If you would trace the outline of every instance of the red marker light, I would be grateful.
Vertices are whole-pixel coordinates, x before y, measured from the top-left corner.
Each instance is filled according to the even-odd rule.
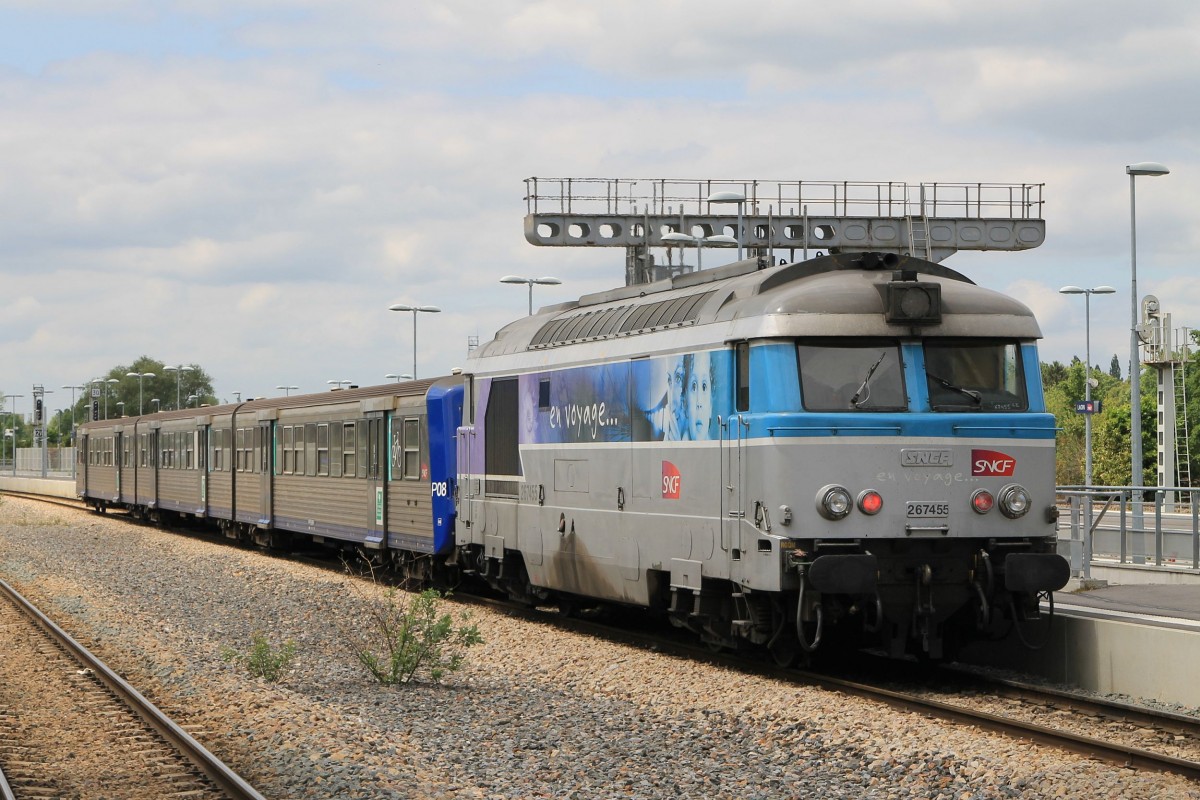
[[[881,495],[877,492],[873,490],[868,490],[859,495],[857,506],[861,512],[868,515],[875,515],[882,509],[883,503]]]
[[[994,504],[994,497],[986,490],[980,489],[974,493],[971,499],[973,510],[980,514],[984,514],[991,510]]]

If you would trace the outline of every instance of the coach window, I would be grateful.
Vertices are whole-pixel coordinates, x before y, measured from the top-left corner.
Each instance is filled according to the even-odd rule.
[[[356,426],[354,422],[347,422],[342,425],[343,437],[342,460],[342,473],[343,477],[353,478],[356,474]]]
[[[305,474],[305,427],[301,424],[294,426],[294,474],[301,475]]]
[[[283,474],[292,474],[294,471],[294,431],[292,426],[285,426],[283,429],[283,442],[282,446],[283,458]]]
[[[317,425],[316,432],[316,441],[317,475],[326,476],[330,475],[330,444],[329,440],[330,426],[328,423],[322,423]]]
[[[413,418],[403,420],[403,477],[408,480],[416,480],[420,478],[420,430],[419,419]]]
[[[305,454],[306,474],[310,476],[315,476],[317,472],[317,423],[309,423],[305,425]]]
[[[342,474],[342,454],[343,442],[342,437],[343,431],[343,427],[342,423],[335,422],[330,425],[330,440],[329,444],[330,456],[330,476],[339,478]]]
[[[123,437],[123,448],[124,452],[122,458],[122,466],[129,466],[134,464],[131,451],[133,443],[133,437],[128,435]]]
[[[368,478],[369,454],[368,448],[369,436],[369,426],[367,420],[361,420],[357,426],[357,477],[362,478]]]

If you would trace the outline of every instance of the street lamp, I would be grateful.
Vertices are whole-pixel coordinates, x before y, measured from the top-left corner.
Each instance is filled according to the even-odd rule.
[[[118,417],[121,418],[125,416],[124,411],[125,401],[117,401],[116,404],[118,412]]]
[[[278,390],[285,390],[285,397],[290,396],[290,391],[299,389],[299,387],[294,385],[279,385],[275,387]]]
[[[1065,294],[1083,294],[1085,298],[1085,402],[1090,403],[1092,382],[1091,373],[1090,350],[1090,297],[1094,294],[1112,294],[1116,292],[1115,288],[1106,285],[1092,288],[1084,288],[1072,285],[1060,288],[1059,292]],[[1085,486],[1091,487],[1092,483],[1093,460],[1092,455],[1092,415],[1090,408],[1085,414]]]
[[[501,277],[500,282],[507,284],[527,284],[529,288],[528,291],[528,313],[532,316],[532,293],[534,285],[558,285],[562,283],[560,279],[553,277],[547,277],[535,278],[512,275]]]
[[[177,386],[176,409],[180,408],[180,398],[181,392],[180,390],[182,373],[188,371],[193,371],[193,367],[189,366],[186,366],[182,365],[168,366],[164,366],[163,369],[167,372],[175,372],[177,379]]]
[[[333,386],[337,389],[343,388],[343,386],[348,387],[354,383],[350,380],[347,379],[343,380],[327,380],[327,384]]]
[[[388,379],[393,379],[397,382],[400,382],[402,380],[410,380],[413,376],[407,373],[397,374],[388,373],[384,377]]]
[[[417,315],[422,312],[429,313],[437,313],[441,311],[440,307],[427,305],[425,306],[419,306],[403,304],[394,304],[389,306],[389,310],[403,312],[412,312],[413,316],[413,377],[415,378],[417,374]]]
[[[1131,315],[1129,376],[1131,399],[1131,487],[1134,491],[1143,484],[1141,427],[1140,364],[1138,326],[1139,321],[1136,264],[1136,215],[1135,182],[1137,176],[1160,176],[1169,174],[1169,168],[1157,162],[1140,162],[1125,167],[1130,183],[1131,237]],[[1142,519],[1141,502],[1133,504],[1135,529],[1140,526]]]
[[[154,409],[153,413],[157,413],[160,409],[161,404],[161,400],[158,398],[153,398],[149,401],[154,405]]]
[[[682,245],[689,243],[694,243],[697,248],[697,271],[702,270],[702,238],[676,231],[669,231],[661,235],[661,240],[668,245],[675,243]],[[681,251],[681,267],[682,265],[682,253]]]
[[[186,402],[188,407],[190,407],[193,400],[199,400],[200,396],[195,394],[190,394],[187,398]]]
[[[742,260],[743,255],[742,240],[743,216],[743,210],[746,199],[745,195],[741,193],[730,191],[719,191],[711,193],[707,199],[709,203],[736,203],[738,210],[738,219],[735,239],[736,237],[738,248],[738,261]]]
[[[103,388],[104,398],[104,419],[107,420],[107,402],[110,391],[112,385],[119,383],[119,379],[115,378],[110,378],[106,379],[100,378],[96,378],[90,382],[93,386],[97,384],[101,384]]]
[[[69,389],[72,391],[71,409],[72,410],[71,429],[69,437],[69,441],[74,445],[74,428],[76,424],[75,403],[75,390],[83,391],[87,388],[83,385],[64,385],[60,388]]]
[[[139,416],[141,416],[143,412],[143,405],[142,401],[143,397],[143,379],[147,377],[153,378],[157,376],[153,373],[145,372],[128,372],[125,374],[129,377],[137,377],[139,381]]]

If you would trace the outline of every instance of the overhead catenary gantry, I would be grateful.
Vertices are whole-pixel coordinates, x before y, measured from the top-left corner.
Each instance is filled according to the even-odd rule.
[[[959,250],[1019,250],[1035,248],[1044,242],[1043,184],[867,182],[594,178],[529,178],[525,179],[527,211],[524,224],[526,240],[538,246],[625,247],[627,284],[645,283],[691,269],[683,264],[656,264],[649,248],[687,245],[680,240],[691,241],[691,249],[735,245],[753,255],[772,255],[791,261],[819,252],[872,251],[908,254],[938,262]]]

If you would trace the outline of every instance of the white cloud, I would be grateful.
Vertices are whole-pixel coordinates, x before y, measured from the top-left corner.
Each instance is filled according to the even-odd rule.
[[[62,44],[37,27],[41,5],[0,1],[0,9],[20,10],[32,55],[6,65],[0,52],[0,234],[0,388],[75,382],[141,355],[200,364],[215,376],[220,393],[264,394],[285,381],[314,391],[334,376],[369,383],[411,368],[411,320],[385,309],[398,300],[434,304],[446,310],[419,320],[420,375],[462,365],[468,334],[486,338],[525,309],[525,292],[496,282],[503,274],[556,275],[564,285],[535,289],[536,304],[558,302],[623,281],[623,251],[532,248],[522,237],[524,178],[534,176],[1045,182],[1047,243],[1031,253],[958,254],[948,263],[982,283],[1014,293],[1040,315],[1048,358],[1082,354],[1082,308],[1056,293],[1066,283],[1111,283],[1123,293],[1093,305],[1093,354],[1119,352],[1128,338],[1128,162],[1152,159],[1170,164],[1172,176],[1138,183],[1140,288],[1170,297],[1179,325],[1200,319],[1191,266],[1200,238],[1195,217],[1197,52],[1200,24],[1191,3],[1164,3],[1137,21],[1118,2],[1017,2],[988,8],[949,2],[894,4],[853,0],[820,15],[796,3],[772,0],[733,18],[727,4],[660,0],[599,6],[513,0],[417,4],[270,2],[148,4],[144,2],[58,4],[55,21],[106,14],[94,41]],[[198,35],[170,22],[179,15],[197,22]]]

